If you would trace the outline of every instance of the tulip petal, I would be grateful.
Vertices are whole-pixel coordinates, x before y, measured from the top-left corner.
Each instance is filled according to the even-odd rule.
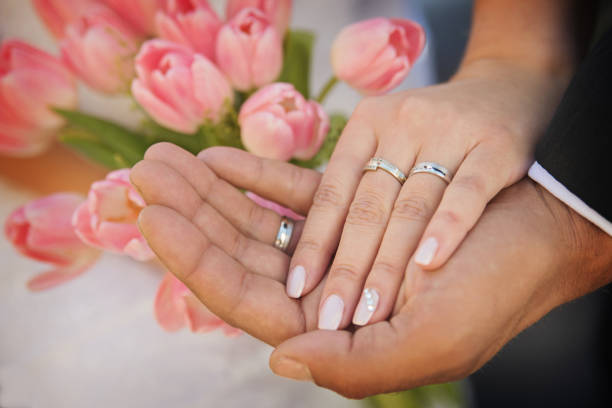
[[[255,114],[248,116],[242,121],[242,140],[247,150],[261,157],[282,160],[287,160],[291,158],[294,148],[294,139],[293,132],[290,126],[284,121],[267,112],[260,112]]]

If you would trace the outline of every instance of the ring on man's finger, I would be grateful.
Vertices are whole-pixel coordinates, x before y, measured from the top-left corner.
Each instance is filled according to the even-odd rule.
[[[294,228],[294,221],[286,217],[282,217],[277,235],[273,246],[282,251],[286,252],[290,243]]]

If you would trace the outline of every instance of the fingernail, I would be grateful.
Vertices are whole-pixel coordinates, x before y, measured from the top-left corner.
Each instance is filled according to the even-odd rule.
[[[321,310],[319,317],[318,328],[326,330],[337,330],[341,321],[344,307],[344,302],[339,296],[334,294],[328,297],[325,302]]]
[[[438,242],[436,238],[430,237],[425,240],[418,249],[415,255],[415,263],[425,266],[429,265],[431,263],[438,248]]]
[[[309,369],[306,365],[286,357],[282,357],[274,364],[273,369],[274,373],[280,376],[296,380],[303,381],[313,381],[313,378]]]
[[[288,277],[286,287],[286,291],[288,295],[293,298],[299,298],[303,291],[305,284],[305,269],[302,265],[298,265],[291,270]]]
[[[354,324],[363,326],[367,324],[378,306],[379,298],[378,292],[374,289],[367,288],[363,292],[363,294],[354,316],[353,321]]]

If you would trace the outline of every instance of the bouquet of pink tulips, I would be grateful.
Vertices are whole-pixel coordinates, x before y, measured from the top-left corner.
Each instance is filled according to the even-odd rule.
[[[394,88],[405,78],[424,47],[424,32],[419,25],[409,20],[377,18],[359,22],[342,30],[331,47],[334,76],[313,99],[310,87],[310,58],[314,36],[310,32],[289,30],[292,0],[228,0],[224,20],[203,0],[31,0],[39,16],[60,43],[61,56],[53,56],[14,38],[3,41],[0,53],[0,154],[30,156],[41,152],[58,140],[112,170],[104,180],[93,183],[87,197],[62,192],[33,201],[16,210],[5,223],[5,235],[23,255],[50,264],[52,269],[29,280],[30,290],[44,290],[73,278],[94,264],[103,250],[126,255],[138,261],[149,261],[155,258],[136,226],[137,215],[146,204],[129,182],[129,168],[142,159],[148,147],[160,141],[172,142],[194,153],[216,144],[238,147],[267,158],[290,160],[302,166],[317,167],[327,161],[347,120],[342,114],[328,115],[321,104],[339,79],[365,94],[381,94]],[[155,302],[156,318],[163,328],[174,331],[184,327],[200,332],[221,328],[228,334],[238,333],[213,315],[169,272],[162,280]],[[138,128],[129,129],[78,110],[77,80],[104,94],[130,94],[145,117]],[[259,202],[283,212],[272,203]]]

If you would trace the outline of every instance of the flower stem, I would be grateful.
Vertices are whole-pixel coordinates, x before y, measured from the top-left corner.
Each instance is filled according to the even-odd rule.
[[[326,83],[318,95],[316,99],[318,103],[322,104],[330,92],[336,85],[339,81],[339,80],[336,76],[332,76]]]

